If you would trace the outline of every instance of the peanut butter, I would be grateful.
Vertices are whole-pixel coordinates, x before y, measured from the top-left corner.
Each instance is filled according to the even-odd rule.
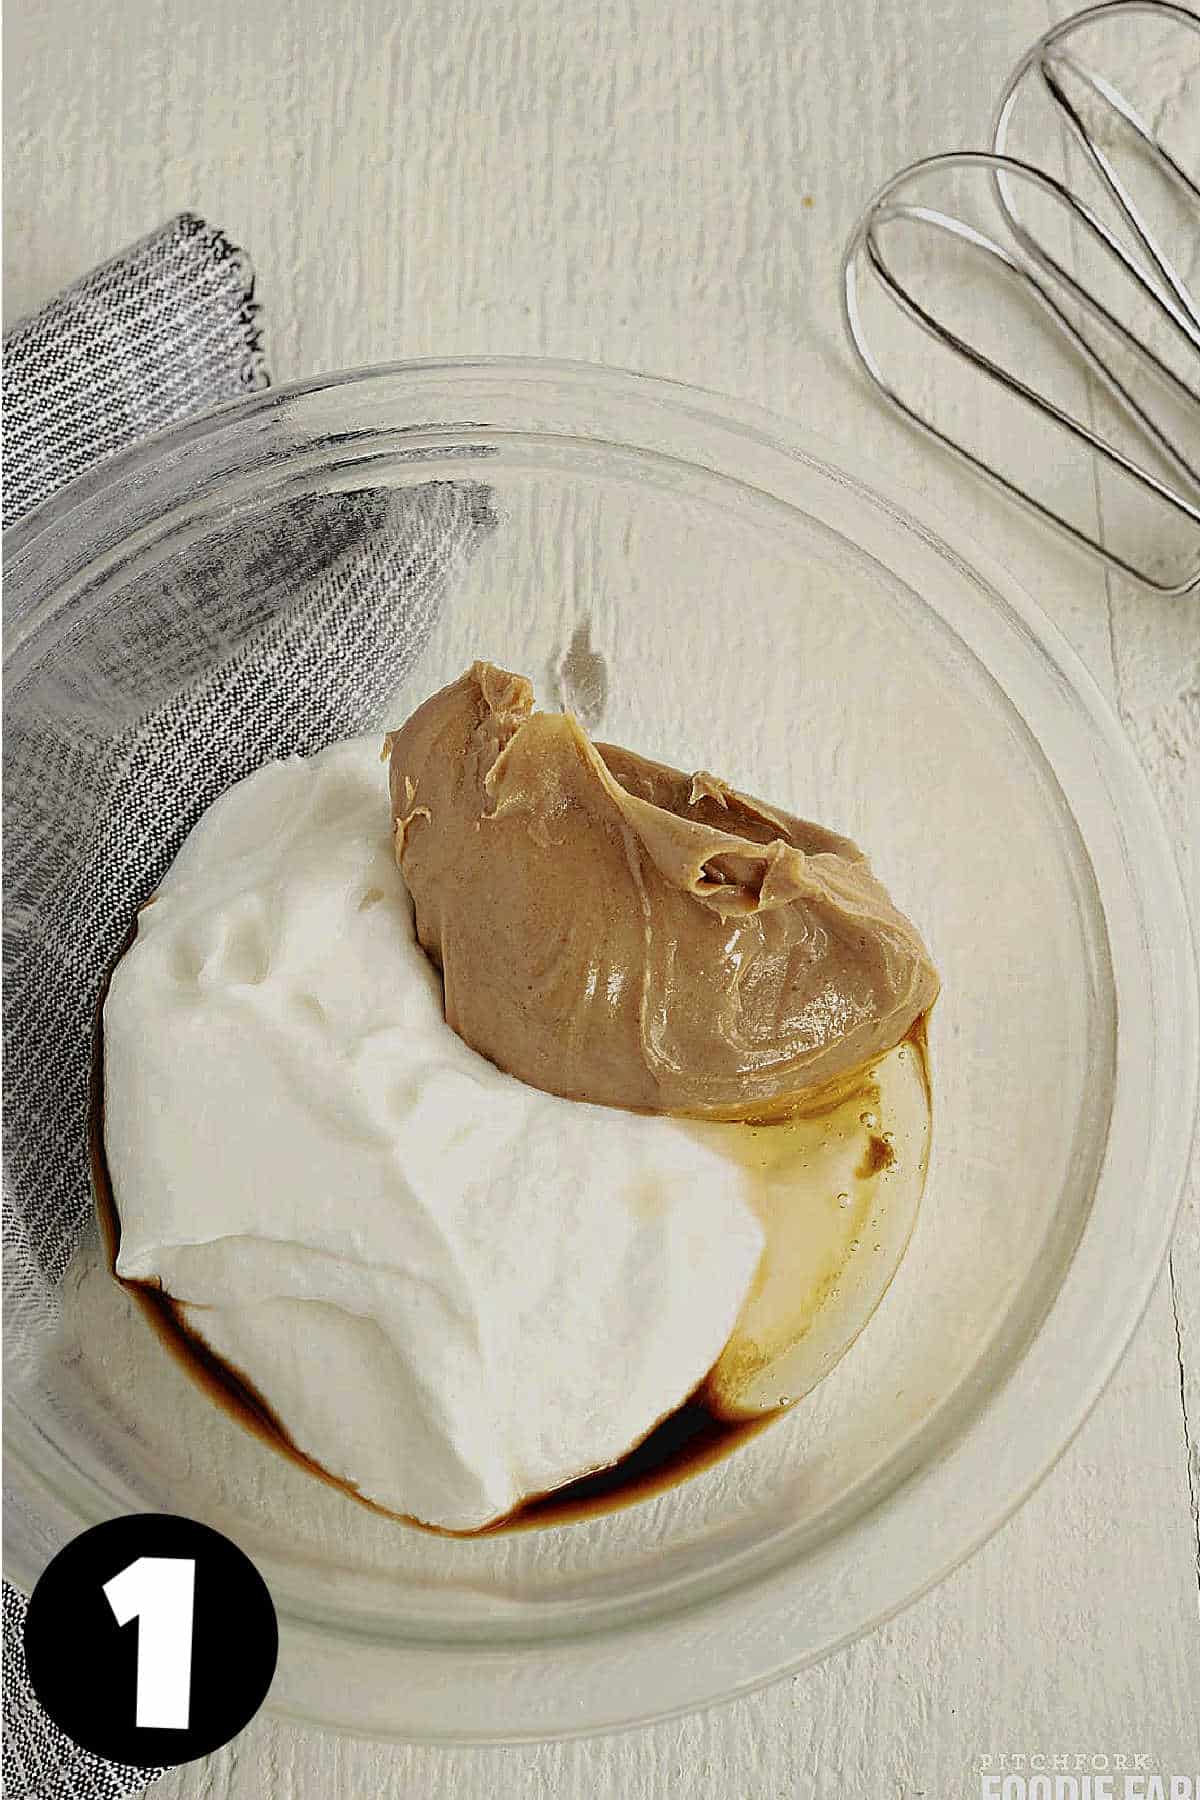
[[[446,1019],[467,1043],[508,1073],[555,1095],[621,1107],[723,1118],[764,1117],[807,1106],[901,1041],[937,998],[938,978],[915,927],[896,909],[853,842],[736,791],[711,773],[686,774],[614,746],[592,743],[572,715],[535,712],[529,680],[478,661],[465,675],[426,701],[386,742],[397,859],[413,899],[419,941],[443,975]]]

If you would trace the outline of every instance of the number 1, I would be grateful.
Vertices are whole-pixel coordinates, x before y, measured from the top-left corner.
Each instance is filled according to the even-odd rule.
[[[186,1730],[189,1723],[195,1571],[195,1559],[140,1557],[103,1585],[103,1591],[120,1626],[138,1618],[136,1724],[138,1728]]]

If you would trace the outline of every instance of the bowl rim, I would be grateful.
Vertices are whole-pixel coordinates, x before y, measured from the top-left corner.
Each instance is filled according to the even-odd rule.
[[[393,380],[419,387],[422,377],[544,383],[654,405],[706,431],[738,434],[773,453],[799,458],[883,506],[897,524],[971,579],[1008,626],[1053,670],[1094,732],[1094,743],[1139,840],[1141,895],[1155,887],[1155,933],[1141,933],[1155,991],[1173,993],[1172,1013],[1158,1016],[1147,1062],[1166,1029],[1169,1069],[1185,1102],[1182,1123],[1163,1137],[1161,1197],[1129,1281],[1119,1324],[1104,1341],[1076,1390],[1053,1414],[1059,1422],[1018,1453],[1003,1421],[1037,1344],[1044,1361],[1055,1311],[1071,1276],[1070,1267],[1035,1338],[962,1437],[974,1442],[990,1414],[994,1451],[1007,1471],[1004,1490],[963,1529],[941,1538],[917,1581],[869,1615],[795,1656],[788,1655],[784,1601],[766,1599],[771,1618],[762,1617],[761,1580],[708,1600],[696,1599],[645,1625],[620,1623],[577,1638],[554,1638],[552,1652],[511,1643],[494,1675],[493,1717],[481,1729],[394,1730],[384,1722],[370,1659],[379,1659],[379,1639],[310,1618],[280,1619],[294,1648],[291,1682],[267,1706],[300,1722],[384,1737],[466,1742],[533,1740],[616,1730],[753,1690],[833,1651],[910,1604],[959,1565],[1023,1503],[1068,1446],[1107,1385],[1145,1310],[1166,1254],[1188,1165],[1197,1086],[1196,967],[1182,882],[1147,779],[1106,697],[1066,638],[1008,571],[926,501],[858,455],[763,408],[694,385],[590,363],[522,357],[457,357],[403,361],[310,378],[236,400],[139,442],[86,474],[4,533],[5,554],[25,554],[46,531],[64,528],[74,510],[120,485],[132,470],[151,464],[164,445],[184,448],[308,396]],[[644,1661],[632,1647],[649,1632],[656,1663],[680,1649],[691,1662],[671,1697],[663,1694],[647,1705]],[[364,1693],[351,1718],[328,1704],[325,1674],[296,1674],[298,1665],[327,1671],[331,1648],[343,1674],[336,1686],[358,1683]],[[861,1534],[898,1495],[908,1498],[963,1449],[958,1442],[933,1470],[923,1466],[851,1525],[851,1534]],[[430,1657],[429,1644],[401,1646],[389,1658],[384,1686],[413,1677],[412,1656]],[[559,1667],[560,1693],[549,1708],[530,1691],[553,1664]],[[753,1668],[719,1653],[720,1639],[738,1639],[754,1643]],[[462,1651],[448,1650],[439,1673],[421,1672],[422,1690],[462,1668]],[[568,1664],[571,1683],[590,1690],[583,1709],[560,1691]],[[20,639],[36,631],[46,609],[37,607],[21,620]],[[513,1657],[523,1661],[516,1707]],[[499,1714],[516,1710],[525,1722],[505,1724]],[[472,1658],[471,1686],[482,1678]]]

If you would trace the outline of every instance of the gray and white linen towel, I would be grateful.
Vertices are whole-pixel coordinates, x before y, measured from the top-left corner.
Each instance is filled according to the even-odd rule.
[[[152,891],[196,817],[229,784],[271,756],[306,752],[371,726],[425,643],[449,582],[494,523],[487,489],[473,482],[436,481],[276,502],[209,535],[202,558],[169,558],[88,619],[86,671],[76,671],[69,652],[44,658],[5,696],[4,1277],[6,1371],[31,1367],[59,1313],[62,1278],[92,1216],[85,1133],[92,1022],[103,977],[137,905]],[[5,342],[5,526],[11,526],[72,479],[151,432],[267,385],[251,266],[221,232],[183,213],[13,328]],[[69,1741],[41,1711],[27,1683],[21,1645],[24,1596],[3,1586],[3,1787],[8,1800],[112,1800],[140,1791],[160,1773],[103,1762]]]

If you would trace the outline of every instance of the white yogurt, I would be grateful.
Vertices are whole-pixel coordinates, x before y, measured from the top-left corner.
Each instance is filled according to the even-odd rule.
[[[617,1460],[696,1387],[718,1358],[756,1277],[763,1241],[741,1168],[686,1124],[562,1100],[522,1085],[471,1051],[444,1022],[438,977],[415,941],[409,898],[392,855],[386,773],[374,738],[266,766],[221,797],[190,835],[113,977],[104,1015],[106,1149],[121,1231],[118,1274],[162,1283],[193,1330],[262,1392],[299,1448],[373,1501],[428,1523],[465,1531],[497,1520],[528,1498]]]

